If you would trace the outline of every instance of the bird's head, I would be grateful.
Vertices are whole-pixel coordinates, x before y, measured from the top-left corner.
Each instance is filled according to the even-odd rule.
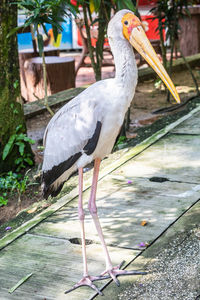
[[[144,31],[143,27],[140,20],[134,14],[134,13],[128,10],[121,10],[116,13],[109,23],[108,28],[108,37],[111,39],[124,39],[128,41],[138,52],[149,64],[159,76],[165,84],[170,91],[176,101],[180,104],[180,99],[178,94],[174,85],[154,50]]]

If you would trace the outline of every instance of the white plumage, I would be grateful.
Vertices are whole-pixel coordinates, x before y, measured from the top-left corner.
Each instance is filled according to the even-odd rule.
[[[72,100],[56,113],[48,125],[44,138],[45,149],[44,153],[43,174],[43,192],[46,199],[49,195],[55,196],[59,193],[64,183],[74,171],[79,170],[79,187],[78,214],[81,225],[82,248],[83,258],[83,278],[71,289],[66,292],[68,292],[84,285],[88,286],[102,294],[93,282],[96,280],[101,280],[110,277],[119,285],[117,276],[124,275],[144,274],[145,272],[121,270],[119,266],[113,268],[103,235],[97,213],[96,200],[96,195],[98,176],[100,163],[103,158],[111,152],[118,134],[123,123],[125,114],[133,98],[138,77],[136,64],[132,44],[137,50],[148,62],[158,74],[170,90],[177,102],[180,102],[179,97],[175,88],[169,77],[148,40],[145,34],[140,21],[133,13],[127,10],[122,10],[117,13],[109,23],[108,28],[108,38],[113,54],[116,67],[116,78],[103,80],[92,85]],[[88,272],[85,243],[84,214],[82,198],[83,178],[83,167],[94,160],[94,173],[88,207],[91,214],[99,236],[104,252],[106,264],[106,270],[99,276],[90,276]]]

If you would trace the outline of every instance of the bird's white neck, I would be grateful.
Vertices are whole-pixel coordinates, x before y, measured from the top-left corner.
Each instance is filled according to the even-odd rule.
[[[127,91],[133,96],[137,82],[138,74],[137,66],[136,64],[135,57],[132,46],[125,40],[120,40],[111,39],[110,44],[114,58],[116,69],[116,73],[115,78],[118,84]]]

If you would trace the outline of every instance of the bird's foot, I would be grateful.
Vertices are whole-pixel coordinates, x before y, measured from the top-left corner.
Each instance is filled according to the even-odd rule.
[[[66,291],[65,290],[65,295],[66,294],[82,286],[87,286],[96,291],[99,295],[103,296],[103,294],[99,289],[93,282],[93,281],[102,280],[110,278],[110,276],[109,275],[105,276],[101,275],[102,276],[85,276],[77,283],[70,289]]]
[[[105,274],[109,274],[109,275],[113,280],[116,284],[118,286],[120,286],[120,283],[117,277],[117,276],[134,275],[145,275],[148,273],[134,270],[130,271],[126,270],[122,270],[121,268],[125,262],[124,260],[120,265],[117,266],[107,270],[102,273],[101,272],[101,276],[104,276]]]

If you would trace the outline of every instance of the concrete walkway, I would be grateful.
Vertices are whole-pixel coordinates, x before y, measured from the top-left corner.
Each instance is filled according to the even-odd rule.
[[[115,170],[105,176],[99,181],[97,201],[99,215],[112,260],[115,265],[125,260],[130,269],[145,269],[149,271],[148,275],[139,278],[132,276],[121,278],[121,287],[117,288],[110,280],[99,282],[98,286],[103,288],[107,283],[108,285],[104,290],[105,300],[123,299],[197,299],[199,283],[197,276],[197,266],[199,262],[199,246],[198,242],[199,232],[197,215],[200,210],[199,202],[200,192],[200,111],[183,119],[188,119],[176,127],[171,126],[150,143],[146,143],[145,150],[141,147],[141,152],[130,159],[129,154],[121,166],[116,166]],[[81,252],[79,224],[77,216],[77,197],[61,208],[50,211],[44,218],[38,218],[37,222],[31,221],[16,233],[11,234],[0,242],[0,300],[14,299],[45,300],[74,300],[99,299],[91,289],[83,287],[65,296],[63,292],[73,286],[82,276],[82,256]],[[95,275],[99,274],[104,270],[105,266],[100,244],[89,214],[87,213],[86,220],[87,251],[90,274]],[[176,292],[173,284],[165,285],[159,282],[170,282],[172,274],[176,274],[176,286],[180,286],[185,278],[185,274],[191,274],[187,278],[192,278],[192,282],[184,292],[185,297],[180,298]],[[173,267],[178,261],[178,256],[170,254],[176,253],[177,247],[183,250],[179,258],[187,255],[184,251],[189,248],[194,246],[193,253],[188,254],[188,261],[182,261],[182,266],[186,267],[184,272],[180,273],[178,267],[175,272]],[[34,274],[10,295],[7,291],[21,279],[30,273]],[[87,189],[83,194],[86,208],[89,191]],[[157,286],[158,293],[156,298],[155,286]],[[164,286],[168,287],[164,294]]]

